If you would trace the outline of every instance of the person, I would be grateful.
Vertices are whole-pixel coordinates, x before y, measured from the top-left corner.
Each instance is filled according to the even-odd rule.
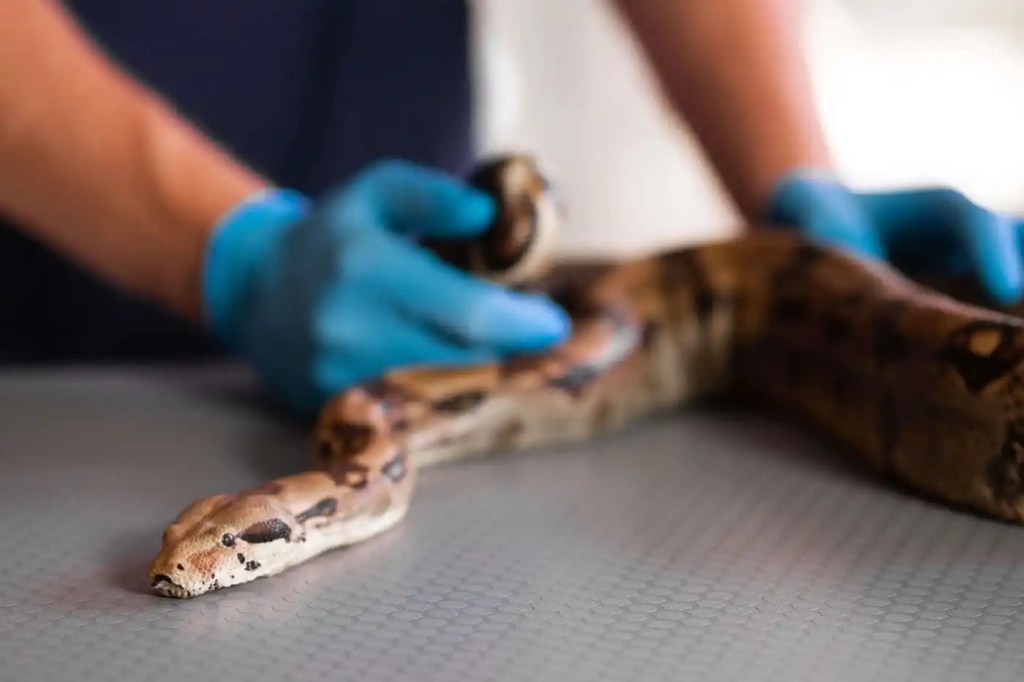
[[[243,5],[221,0],[68,0],[7,0],[0,4],[0,210],[8,222],[0,232],[0,356],[5,364],[194,357],[226,351],[246,359],[288,408],[311,414],[335,391],[402,365],[480,362],[558,345],[570,329],[565,313],[543,297],[513,292],[448,267],[417,245],[416,237],[471,237],[485,228],[495,211],[490,199],[457,180],[473,160],[468,7],[460,0],[249,0]],[[798,2],[793,0],[619,1],[618,6],[679,116],[691,127],[732,200],[751,223],[767,220],[869,258],[888,258],[900,266],[976,272],[996,300],[1015,301],[1022,292],[1022,271],[1015,219],[980,207],[950,187],[863,194],[838,179],[813,107],[798,38]]]

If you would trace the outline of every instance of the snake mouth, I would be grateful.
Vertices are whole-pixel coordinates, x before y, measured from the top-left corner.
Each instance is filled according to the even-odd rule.
[[[164,596],[181,599],[188,598],[192,596],[190,592],[181,586],[175,583],[170,577],[165,574],[157,574],[152,579],[150,585],[151,589]]]

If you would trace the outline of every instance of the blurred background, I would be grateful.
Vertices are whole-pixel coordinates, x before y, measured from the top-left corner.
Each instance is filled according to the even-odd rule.
[[[480,143],[487,149],[519,148],[539,153],[555,178],[570,215],[561,250],[568,255],[631,254],[730,234],[738,221],[687,132],[663,104],[648,67],[636,51],[632,37],[605,0],[561,0],[554,2],[511,0],[476,1],[477,75],[481,110]],[[943,182],[955,185],[976,200],[1002,210],[1024,210],[1024,1],[1005,0],[807,0],[804,21],[807,53],[821,113],[841,173],[858,188]]]

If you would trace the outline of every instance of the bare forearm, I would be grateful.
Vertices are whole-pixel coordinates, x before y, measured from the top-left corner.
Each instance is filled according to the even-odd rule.
[[[0,3],[0,210],[45,242],[119,286],[160,303],[190,319],[200,318],[199,275],[207,234],[219,216],[244,197],[266,185],[265,181],[227,156],[176,115],[167,105],[132,81],[100,54],[54,0],[5,0]]]
[[[617,5],[635,31],[660,78],[669,100],[688,122],[741,212],[755,220],[776,181],[786,172],[798,166],[828,167],[831,161],[816,114],[799,42],[799,0],[617,0]]]

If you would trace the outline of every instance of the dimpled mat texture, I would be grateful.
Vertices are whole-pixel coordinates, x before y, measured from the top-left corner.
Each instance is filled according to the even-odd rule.
[[[367,544],[326,555],[281,576],[184,602],[150,596],[145,590],[145,571],[166,522],[195,497],[245,487],[306,465],[308,427],[284,419],[259,401],[248,378],[232,369],[174,371],[19,373],[0,376],[0,681],[165,680],[179,682],[313,680],[588,680],[1010,680],[1024,673],[1024,530],[940,508],[877,482],[814,438],[765,416],[723,408],[658,417],[597,443],[466,461],[425,472],[407,523]]]

